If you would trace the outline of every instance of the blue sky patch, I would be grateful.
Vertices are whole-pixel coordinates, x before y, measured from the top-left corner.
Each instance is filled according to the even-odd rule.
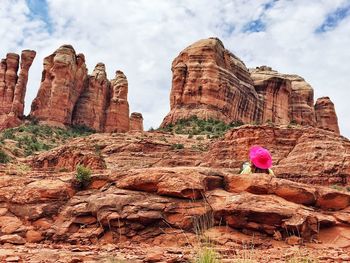
[[[254,32],[258,32],[265,31],[266,27],[265,23],[260,19],[259,19],[248,22],[246,25],[243,26],[242,31],[245,33]]]
[[[317,33],[323,33],[331,30],[337,27],[340,22],[348,16],[350,15],[350,3],[349,5],[342,7],[341,7],[337,9],[333,12],[328,14],[325,19],[323,23],[314,31]]]
[[[270,1],[267,3],[263,5],[263,9],[266,10],[271,9],[278,0],[274,0]]]
[[[32,19],[37,19],[41,20],[45,23],[47,28],[50,33],[52,32],[52,25],[50,21],[51,21],[49,16],[48,7],[46,0],[26,0],[30,12],[28,16]]]

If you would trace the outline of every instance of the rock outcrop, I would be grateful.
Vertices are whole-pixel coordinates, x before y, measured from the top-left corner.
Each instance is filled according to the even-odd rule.
[[[124,132],[129,131],[130,127],[129,112],[129,106],[127,98],[128,90],[128,82],[126,77],[123,72],[118,70],[116,73],[115,78],[111,80],[110,89],[110,99],[109,104],[106,110],[106,118],[104,130],[106,132]]]
[[[318,110],[319,119],[324,119],[317,124],[314,102],[314,90],[302,77],[295,75],[283,74],[271,69],[271,67],[263,66],[248,70],[240,59],[224,48],[222,42],[216,38],[209,38],[197,42],[184,49],[174,60],[172,64],[173,77],[170,98],[170,112],[164,119],[161,125],[163,127],[175,123],[181,119],[186,119],[194,115],[201,119],[218,119],[228,123],[238,121],[245,123],[262,123],[271,122],[278,125],[290,123],[325,128],[339,133],[335,112],[331,105],[325,106],[316,105],[318,109],[328,107],[322,113]],[[333,117],[325,117],[328,115]]]
[[[26,88],[28,79],[28,73],[36,54],[36,52],[32,50],[23,50],[20,59],[19,55],[12,53],[7,54],[6,59],[1,60],[0,73],[0,130],[3,129],[13,127],[20,125],[23,120],[24,114],[24,100],[26,92]],[[19,67],[20,65],[20,72],[17,74]]]
[[[98,63],[95,68],[91,76],[88,76],[88,80],[86,86],[82,92],[75,106],[75,109],[73,114],[72,123],[74,125],[82,125],[90,128],[97,131],[103,131],[105,122],[106,115],[105,113],[107,102],[109,95],[110,83],[107,77],[105,69],[105,65],[102,63]]]
[[[164,120],[161,126],[165,126],[178,120],[187,118],[193,115],[203,119],[213,118],[228,122],[236,120],[240,120],[247,123],[261,119],[262,110],[261,105],[261,101],[253,86],[253,82],[245,65],[241,60],[225,49],[223,44],[218,38],[210,38],[196,42],[182,51],[172,64],[173,77],[170,98],[170,104],[171,110]]]
[[[292,90],[292,86],[291,81],[275,71],[270,70],[270,68],[266,67],[262,67],[262,69],[268,69],[270,74],[260,74],[261,71],[256,70],[252,72],[251,76],[254,82],[254,86],[262,101],[263,108],[262,111],[262,120],[257,119],[256,122],[261,122],[263,123],[270,122],[278,124],[288,124],[290,121],[290,117],[289,108],[292,103],[291,98]]]
[[[30,117],[37,120],[42,123],[58,126],[81,125],[100,132],[125,132],[129,131],[130,124],[129,115],[129,105],[127,100],[128,88],[128,83],[125,75],[121,71],[117,71],[115,79],[108,81],[104,63],[97,64],[92,74],[88,76],[84,55],[76,53],[72,46],[68,45],[62,46],[51,55],[44,59],[44,67],[42,79],[39,91],[37,96],[33,102]]]
[[[330,97],[323,97],[318,99],[317,100],[315,106],[316,119],[317,127],[324,129],[330,130],[334,132],[340,134],[337,117],[334,106],[333,102],[328,98]]]
[[[42,122],[58,126],[71,125],[72,123],[72,116],[74,107],[78,100],[84,88],[87,78],[87,69],[85,63],[85,57],[81,54],[76,55],[74,48],[70,45],[63,45],[52,54],[44,59],[44,69],[42,75],[41,84],[37,96],[32,103],[30,116]]]
[[[100,246],[108,242],[108,250],[115,242],[120,247],[124,246],[151,247],[153,251],[161,246],[181,251],[186,247],[198,245],[198,236],[227,251],[235,251],[248,242],[254,242],[254,249],[278,246],[287,249],[289,244],[303,243],[303,247],[328,244],[336,247],[337,251],[350,245],[350,194],[346,189],[350,181],[350,141],[328,130],[297,125],[288,128],[246,125],[229,131],[224,138],[196,140],[196,138],[157,131],[150,133],[99,133],[71,140],[66,144],[23,160],[28,168],[20,171],[17,167],[1,165],[0,176],[0,244],[7,243],[6,247],[26,244],[26,249],[48,245],[70,248],[77,246],[90,251],[90,245]],[[247,161],[248,149],[253,144],[260,144],[271,150],[273,156],[275,176],[263,174],[238,175],[243,161]],[[75,168],[79,163],[92,169],[92,175],[84,189],[77,188]],[[336,184],[339,190],[329,187]],[[181,149],[172,146],[182,144]],[[221,255],[231,257],[226,252]]]
[[[262,122],[265,122],[269,120],[277,124],[287,124],[291,122],[296,124],[315,126],[314,95],[313,89],[304,79],[297,75],[282,74],[266,66],[262,66],[254,69],[250,69],[252,79],[253,79],[255,88],[259,94],[262,94],[263,103],[265,106],[263,112],[263,118]]]
[[[144,131],[143,122],[143,117],[141,113],[133,112],[130,116],[130,131]]]
[[[305,183],[329,185],[338,184],[343,185],[350,182],[350,142],[346,139],[333,133],[333,132],[311,127],[274,127],[266,125],[262,126],[244,126],[240,128],[233,129],[225,135],[225,139],[214,144],[206,156],[207,165],[218,167],[236,168],[238,170],[248,158],[247,151],[252,145],[262,145],[270,150],[273,158],[273,162],[274,170],[279,177]]]

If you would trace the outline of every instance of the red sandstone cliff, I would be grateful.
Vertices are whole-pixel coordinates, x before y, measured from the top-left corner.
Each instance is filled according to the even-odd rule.
[[[127,99],[128,89],[128,85],[126,77],[121,71],[117,71],[115,79],[108,81],[104,63],[98,63],[90,77],[87,72],[84,55],[80,54],[78,56],[72,46],[68,45],[62,46],[51,55],[44,59],[44,67],[42,80],[38,94],[32,104],[32,108],[30,116],[44,123],[58,126],[73,125],[83,125],[100,132],[125,132],[129,131],[129,105]]]
[[[41,84],[37,96],[32,103],[30,116],[40,121],[58,126],[71,125],[72,121],[72,115],[74,107],[84,87],[87,77],[87,69],[85,63],[85,57],[81,54],[76,55],[74,48],[70,45],[63,45],[52,54],[44,59],[44,71],[43,69]]]
[[[291,122],[303,125],[310,125],[315,126],[315,116],[313,95],[314,93],[313,89],[304,79],[297,75],[282,74],[266,66],[262,66],[250,70],[252,79],[253,79],[255,88],[259,94],[263,95],[262,99],[265,106],[263,112],[263,122],[269,120],[277,124],[287,124]]]
[[[235,120],[241,120],[244,122],[251,122],[261,119],[260,99],[254,88],[253,83],[247,68],[241,60],[225,49],[223,44],[218,38],[209,38],[197,42],[188,47],[180,53],[178,57],[173,60],[172,67],[173,77],[170,98],[170,103],[171,111],[165,118],[162,124],[163,127],[180,119],[187,118],[194,115],[204,119],[213,118],[228,122]]]
[[[291,99],[292,89],[292,85],[291,81],[275,71],[273,71],[269,68],[263,66],[252,71],[251,76],[253,80],[255,89],[261,97],[263,107],[262,112],[262,120],[254,120],[257,122],[272,122],[278,124],[288,124],[290,121],[290,113],[289,108],[292,103]]]
[[[331,101],[329,97],[323,97],[318,99],[317,100],[315,106],[316,119],[317,127],[324,129],[330,130],[339,134],[340,132],[339,130],[337,117],[334,106],[333,102]]]
[[[28,71],[31,66],[36,54],[36,52],[32,50],[23,50],[21,56],[21,61],[19,55],[12,53],[7,54],[6,59],[1,60],[0,71],[0,129],[10,128],[18,125],[22,122],[23,118],[24,105],[24,101],[26,90],[27,83],[28,79]],[[17,74],[19,66],[20,64],[20,71],[18,75]]]
[[[105,71],[105,66],[102,62],[96,65],[96,66],[91,76],[88,76],[88,80],[85,88],[77,101],[73,115],[72,122],[75,125],[83,125],[97,131],[103,131],[104,127],[105,119],[105,111],[108,98],[109,94],[110,84]]]
[[[109,105],[106,111],[106,118],[104,130],[106,132],[124,132],[129,131],[130,126],[129,113],[129,105],[127,100],[128,88],[128,84],[127,79],[123,72],[118,70],[115,77],[111,82],[110,97]]]
[[[173,77],[170,98],[170,111],[161,124],[162,127],[194,115],[204,119],[212,118],[221,120],[227,123],[239,120],[245,123],[258,123],[271,122],[279,125],[292,123],[315,126],[331,130],[339,133],[335,112],[330,103],[326,106],[316,105],[319,113],[315,113],[313,88],[301,77],[297,75],[282,74],[266,66],[258,67],[249,71],[241,60],[224,48],[222,42],[216,38],[210,38],[196,42],[185,49],[175,58],[172,64]],[[320,123],[316,124],[317,115]]]

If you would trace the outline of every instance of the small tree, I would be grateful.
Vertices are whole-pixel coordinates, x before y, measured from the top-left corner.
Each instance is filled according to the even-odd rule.
[[[84,189],[85,188],[90,184],[91,180],[91,171],[89,168],[82,165],[78,165],[76,168],[75,180],[76,188],[80,189]]]
[[[0,163],[6,163],[10,161],[10,157],[5,153],[7,152],[4,152],[1,148],[0,151]]]

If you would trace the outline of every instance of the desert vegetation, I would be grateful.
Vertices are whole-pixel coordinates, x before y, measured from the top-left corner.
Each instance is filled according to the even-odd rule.
[[[35,124],[34,122],[29,124],[25,124],[15,128],[6,129],[0,133],[0,144],[2,148],[6,148],[8,152],[17,157],[25,157],[41,151],[46,151],[64,143],[69,139],[82,136],[86,136],[94,133],[94,131],[84,126],[75,126],[67,129]],[[0,151],[0,162],[5,163],[9,161],[8,154],[3,150]]]
[[[190,138],[194,135],[205,135],[211,138],[215,138],[220,137],[229,129],[243,125],[242,121],[237,121],[227,124],[219,120],[211,119],[206,120],[200,119],[196,116],[192,116],[187,119],[182,119],[178,121],[174,124],[171,124],[165,127],[157,129],[161,131],[171,132],[177,134],[187,134]]]

